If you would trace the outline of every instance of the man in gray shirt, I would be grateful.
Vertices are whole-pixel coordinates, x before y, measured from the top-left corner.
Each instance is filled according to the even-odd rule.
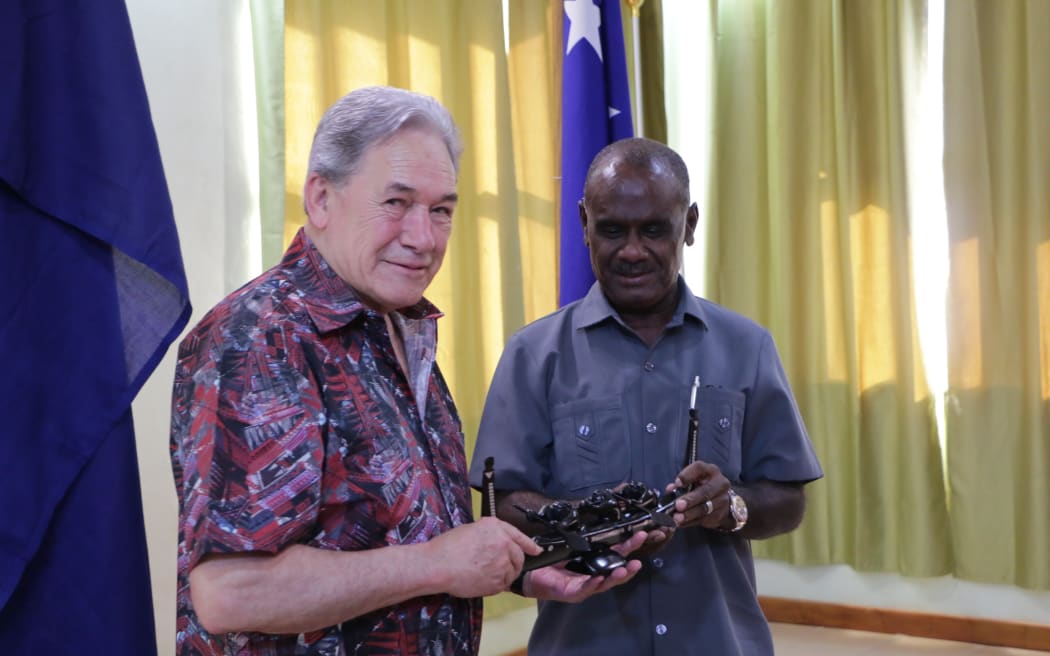
[[[608,146],[596,156],[588,172],[579,212],[597,281],[586,297],[525,327],[509,340],[491,384],[471,468],[471,484],[480,487],[483,461],[495,457],[499,516],[533,531],[517,506],[536,510],[553,499],[582,499],[594,491],[634,480],[661,490],[676,486],[691,490],[675,502],[675,530],[650,532],[647,545],[632,555],[645,565],[629,582],[574,603],[542,600],[529,644],[529,655],[635,654],[702,654],[760,656],[773,653],[771,634],[757,600],[750,541],[796,529],[805,511],[803,484],[823,476],[769,332],[751,320],[693,295],[679,275],[683,246],[692,244],[699,211],[689,200],[688,170],[679,155],[659,142],[629,138]],[[695,460],[686,456],[690,406],[694,406],[700,423]],[[532,572],[523,581],[529,592]]]

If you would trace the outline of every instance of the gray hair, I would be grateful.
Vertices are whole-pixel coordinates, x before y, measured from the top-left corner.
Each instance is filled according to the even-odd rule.
[[[373,86],[356,89],[345,95],[333,104],[322,117],[315,132],[308,165],[308,175],[315,173],[328,180],[338,184],[354,173],[367,151],[372,147],[388,139],[401,130],[414,127],[432,130],[443,140],[457,174],[463,146],[458,130],[449,112],[433,97],[397,88],[385,86]]]

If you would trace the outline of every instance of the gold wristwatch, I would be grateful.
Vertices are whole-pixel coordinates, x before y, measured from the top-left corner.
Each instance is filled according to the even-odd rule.
[[[748,520],[748,507],[743,497],[739,495],[732,489],[728,491],[730,516],[735,520],[735,525],[727,531],[734,532],[739,531],[744,527]]]

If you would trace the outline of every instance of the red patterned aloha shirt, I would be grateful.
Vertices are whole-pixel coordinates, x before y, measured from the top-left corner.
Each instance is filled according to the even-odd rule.
[[[304,635],[208,634],[196,619],[189,594],[188,573],[207,553],[275,552],[295,542],[332,550],[359,550],[425,541],[472,519],[461,425],[448,389],[434,359],[438,311],[426,300],[394,315],[403,337],[411,382],[397,364],[383,317],[362,305],[300,230],[280,263],[221,302],[181,341],[174,383],[171,452],[179,505],[177,653],[263,656],[381,654],[444,656],[478,653],[482,602],[441,595],[422,597],[369,613],[339,625]]]

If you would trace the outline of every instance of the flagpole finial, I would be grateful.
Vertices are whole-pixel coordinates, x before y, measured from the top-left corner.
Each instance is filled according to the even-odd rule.
[[[641,6],[644,4],[645,0],[626,0],[627,4],[631,7],[633,17],[638,17],[639,15]]]

